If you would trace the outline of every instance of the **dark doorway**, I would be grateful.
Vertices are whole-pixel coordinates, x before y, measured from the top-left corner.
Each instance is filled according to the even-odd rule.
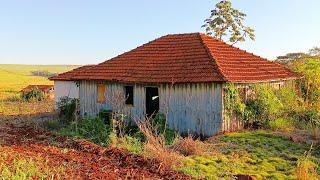
[[[149,117],[158,113],[159,109],[159,99],[158,88],[156,87],[146,87],[146,115]]]

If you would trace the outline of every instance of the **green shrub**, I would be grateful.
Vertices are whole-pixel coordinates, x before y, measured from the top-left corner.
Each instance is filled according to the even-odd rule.
[[[32,91],[27,92],[22,95],[22,99],[26,100],[27,101],[40,101],[44,99],[44,95],[42,91],[37,88],[33,88],[33,89],[30,90]]]
[[[156,133],[160,135],[163,135],[165,139],[167,145],[171,145],[177,136],[177,132],[173,130],[168,128],[167,122],[166,118],[164,114],[159,113],[153,118],[151,118],[151,124],[156,131],[157,131]]]
[[[295,118],[300,122],[311,125],[311,126],[320,127],[320,113],[317,109],[313,108],[306,108],[301,110],[294,115]]]
[[[83,138],[98,144],[105,146],[109,144],[110,140],[110,136],[111,128],[108,126],[106,126],[102,119],[98,118],[87,118],[76,121],[75,121],[71,123],[67,127],[60,129],[60,133],[64,135],[73,136],[77,138]]]
[[[243,116],[245,112],[245,104],[243,103],[238,91],[234,84],[229,83],[227,84],[226,85],[224,91],[224,107],[226,111],[229,116]]]
[[[65,124],[69,124],[71,122],[76,118],[77,114],[77,109],[79,106],[79,99],[74,98],[70,98],[66,96],[65,97],[61,97],[59,103],[58,101],[57,105],[59,112],[59,118],[61,122]]]
[[[276,95],[274,90],[272,88],[265,85],[256,85],[253,89],[254,93],[249,97],[245,104],[244,117],[246,121],[247,126],[254,127],[258,127],[265,126],[269,123],[268,122],[280,117],[282,111],[283,105],[279,99]]]
[[[270,129],[275,130],[281,130],[288,131],[293,129],[294,127],[294,123],[291,119],[277,118],[277,119],[269,121],[269,125]]]

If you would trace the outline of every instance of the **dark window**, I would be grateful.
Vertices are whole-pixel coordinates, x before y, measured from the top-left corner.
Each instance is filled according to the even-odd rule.
[[[133,105],[133,86],[125,86],[125,93],[126,99],[125,103],[129,105]]]

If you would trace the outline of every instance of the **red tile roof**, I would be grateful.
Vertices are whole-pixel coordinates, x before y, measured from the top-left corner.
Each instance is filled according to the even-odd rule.
[[[191,33],[189,34],[180,34],[168,35],[161,37],[134,49],[97,65],[61,74],[56,77],[51,78],[51,80],[65,79],[66,80],[98,80],[117,81],[131,83],[177,83],[200,82],[258,82],[274,80],[293,79],[301,77],[278,63],[272,62],[227,44],[204,34],[198,33]]]
[[[66,72],[62,73],[58,74],[60,75],[54,76],[49,78],[49,80],[55,80],[60,81],[58,80],[64,81],[68,81],[72,80],[72,79],[75,75],[84,71],[85,70],[89,69],[95,65],[84,65],[86,66],[82,66]]]

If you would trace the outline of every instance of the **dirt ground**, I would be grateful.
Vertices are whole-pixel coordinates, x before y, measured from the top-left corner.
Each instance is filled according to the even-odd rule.
[[[28,158],[34,158],[43,157],[46,161],[46,165],[50,167],[64,166],[64,173],[59,177],[70,179],[190,179],[192,178],[181,173],[170,170],[155,160],[151,159],[146,159],[138,155],[132,154],[124,150],[112,148],[107,149],[89,142],[85,141],[72,140],[43,130],[34,125],[24,123],[20,121],[10,120],[0,120],[0,143],[1,149],[7,152]]]

